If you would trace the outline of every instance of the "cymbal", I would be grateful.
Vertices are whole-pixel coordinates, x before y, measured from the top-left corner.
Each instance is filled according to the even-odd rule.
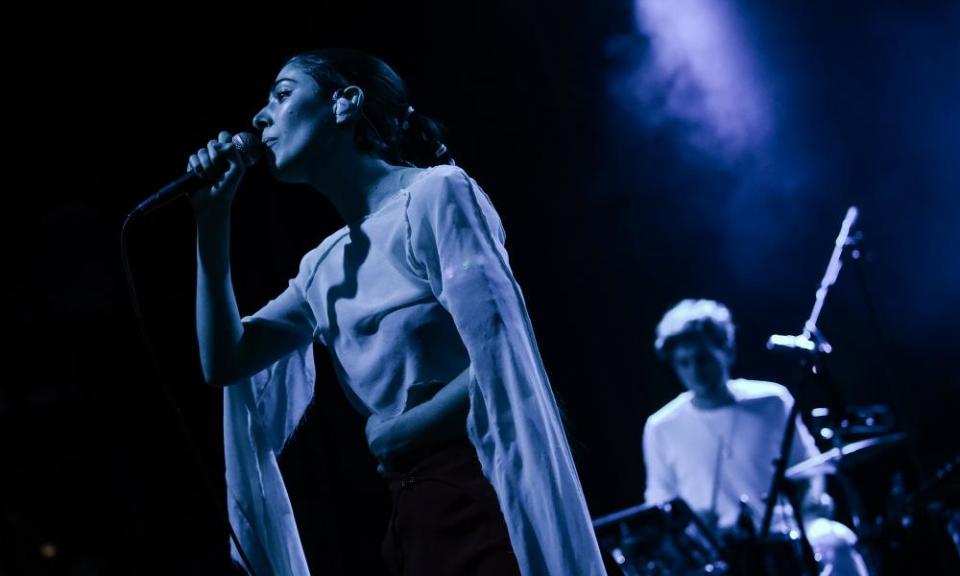
[[[807,479],[826,474],[836,474],[838,466],[846,466],[855,465],[874,456],[890,447],[904,443],[907,439],[907,433],[894,433],[851,443],[841,447],[836,447],[816,456],[796,464],[787,469],[785,475],[787,479],[794,480]]]

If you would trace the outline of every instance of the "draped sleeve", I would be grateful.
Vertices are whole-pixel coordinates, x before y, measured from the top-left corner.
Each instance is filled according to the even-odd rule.
[[[274,574],[282,576],[304,576],[309,574],[293,511],[278,464],[278,456],[292,435],[313,397],[315,380],[313,342],[316,332],[315,317],[305,297],[305,292],[314,276],[316,254],[311,252],[304,257],[297,275],[283,292],[252,315],[241,319],[244,326],[261,323],[299,335],[300,345],[257,374],[224,389],[224,443],[228,517],[239,541],[256,574]],[[235,543],[231,542],[231,554],[234,560],[243,565]]]
[[[470,358],[471,374],[468,432],[485,474],[496,491],[520,567],[525,575],[585,575],[604,574],[599,548],[554,397],[536,343],[522,294],[509,265],[501,222],[488,197],[461,169],[440,166],[411,193],[408,205],[410,265],[429,282],[433,294],[452,317]]]

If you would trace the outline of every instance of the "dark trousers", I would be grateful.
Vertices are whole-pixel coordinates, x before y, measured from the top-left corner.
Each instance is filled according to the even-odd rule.
[[[396,576],[457,576],[464,575],[487,576],[507,576],[520,574],[495,492],[482,473],[474,447],[464,439],[434,451],[418,460],[403,472],[387,475],[393,502],[393,509],[382,547],[383,557],[389,571]]]

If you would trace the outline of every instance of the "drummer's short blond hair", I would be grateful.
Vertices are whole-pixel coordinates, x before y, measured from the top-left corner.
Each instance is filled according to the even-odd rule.
[[[656,329],[655,349],[660,359],[670,362],[673,350],[677,344],[701,335],[705,336],[732,359],[735,352],[735,328],[730,311],[726,306],[714,300],[702,299],[685,299],[674,306],[664,314]]]

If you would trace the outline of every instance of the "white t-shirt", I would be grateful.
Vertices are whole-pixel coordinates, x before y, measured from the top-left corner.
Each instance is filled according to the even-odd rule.
[[[694,511],[703,512],[711,510],[714,498],[720,528],[734,525],[738,515],[740,495],[748,496],[756,523],[761,519],[764,506],[763,497],[768,491],[772,480],[774,459],[779,456],[786,420],[794,401],[787,389],[775,383],[734,378],[727,384],[735,399],[733,404],[713,409],[699,409],[692,404],[693,394],[687,390],[648,418],[645,426],[643,443],[647,477],[645,501],[655,503],[679,497],[685,500]],[[790,452],[788,466],[818,454],[815,442],[799,418]]]

